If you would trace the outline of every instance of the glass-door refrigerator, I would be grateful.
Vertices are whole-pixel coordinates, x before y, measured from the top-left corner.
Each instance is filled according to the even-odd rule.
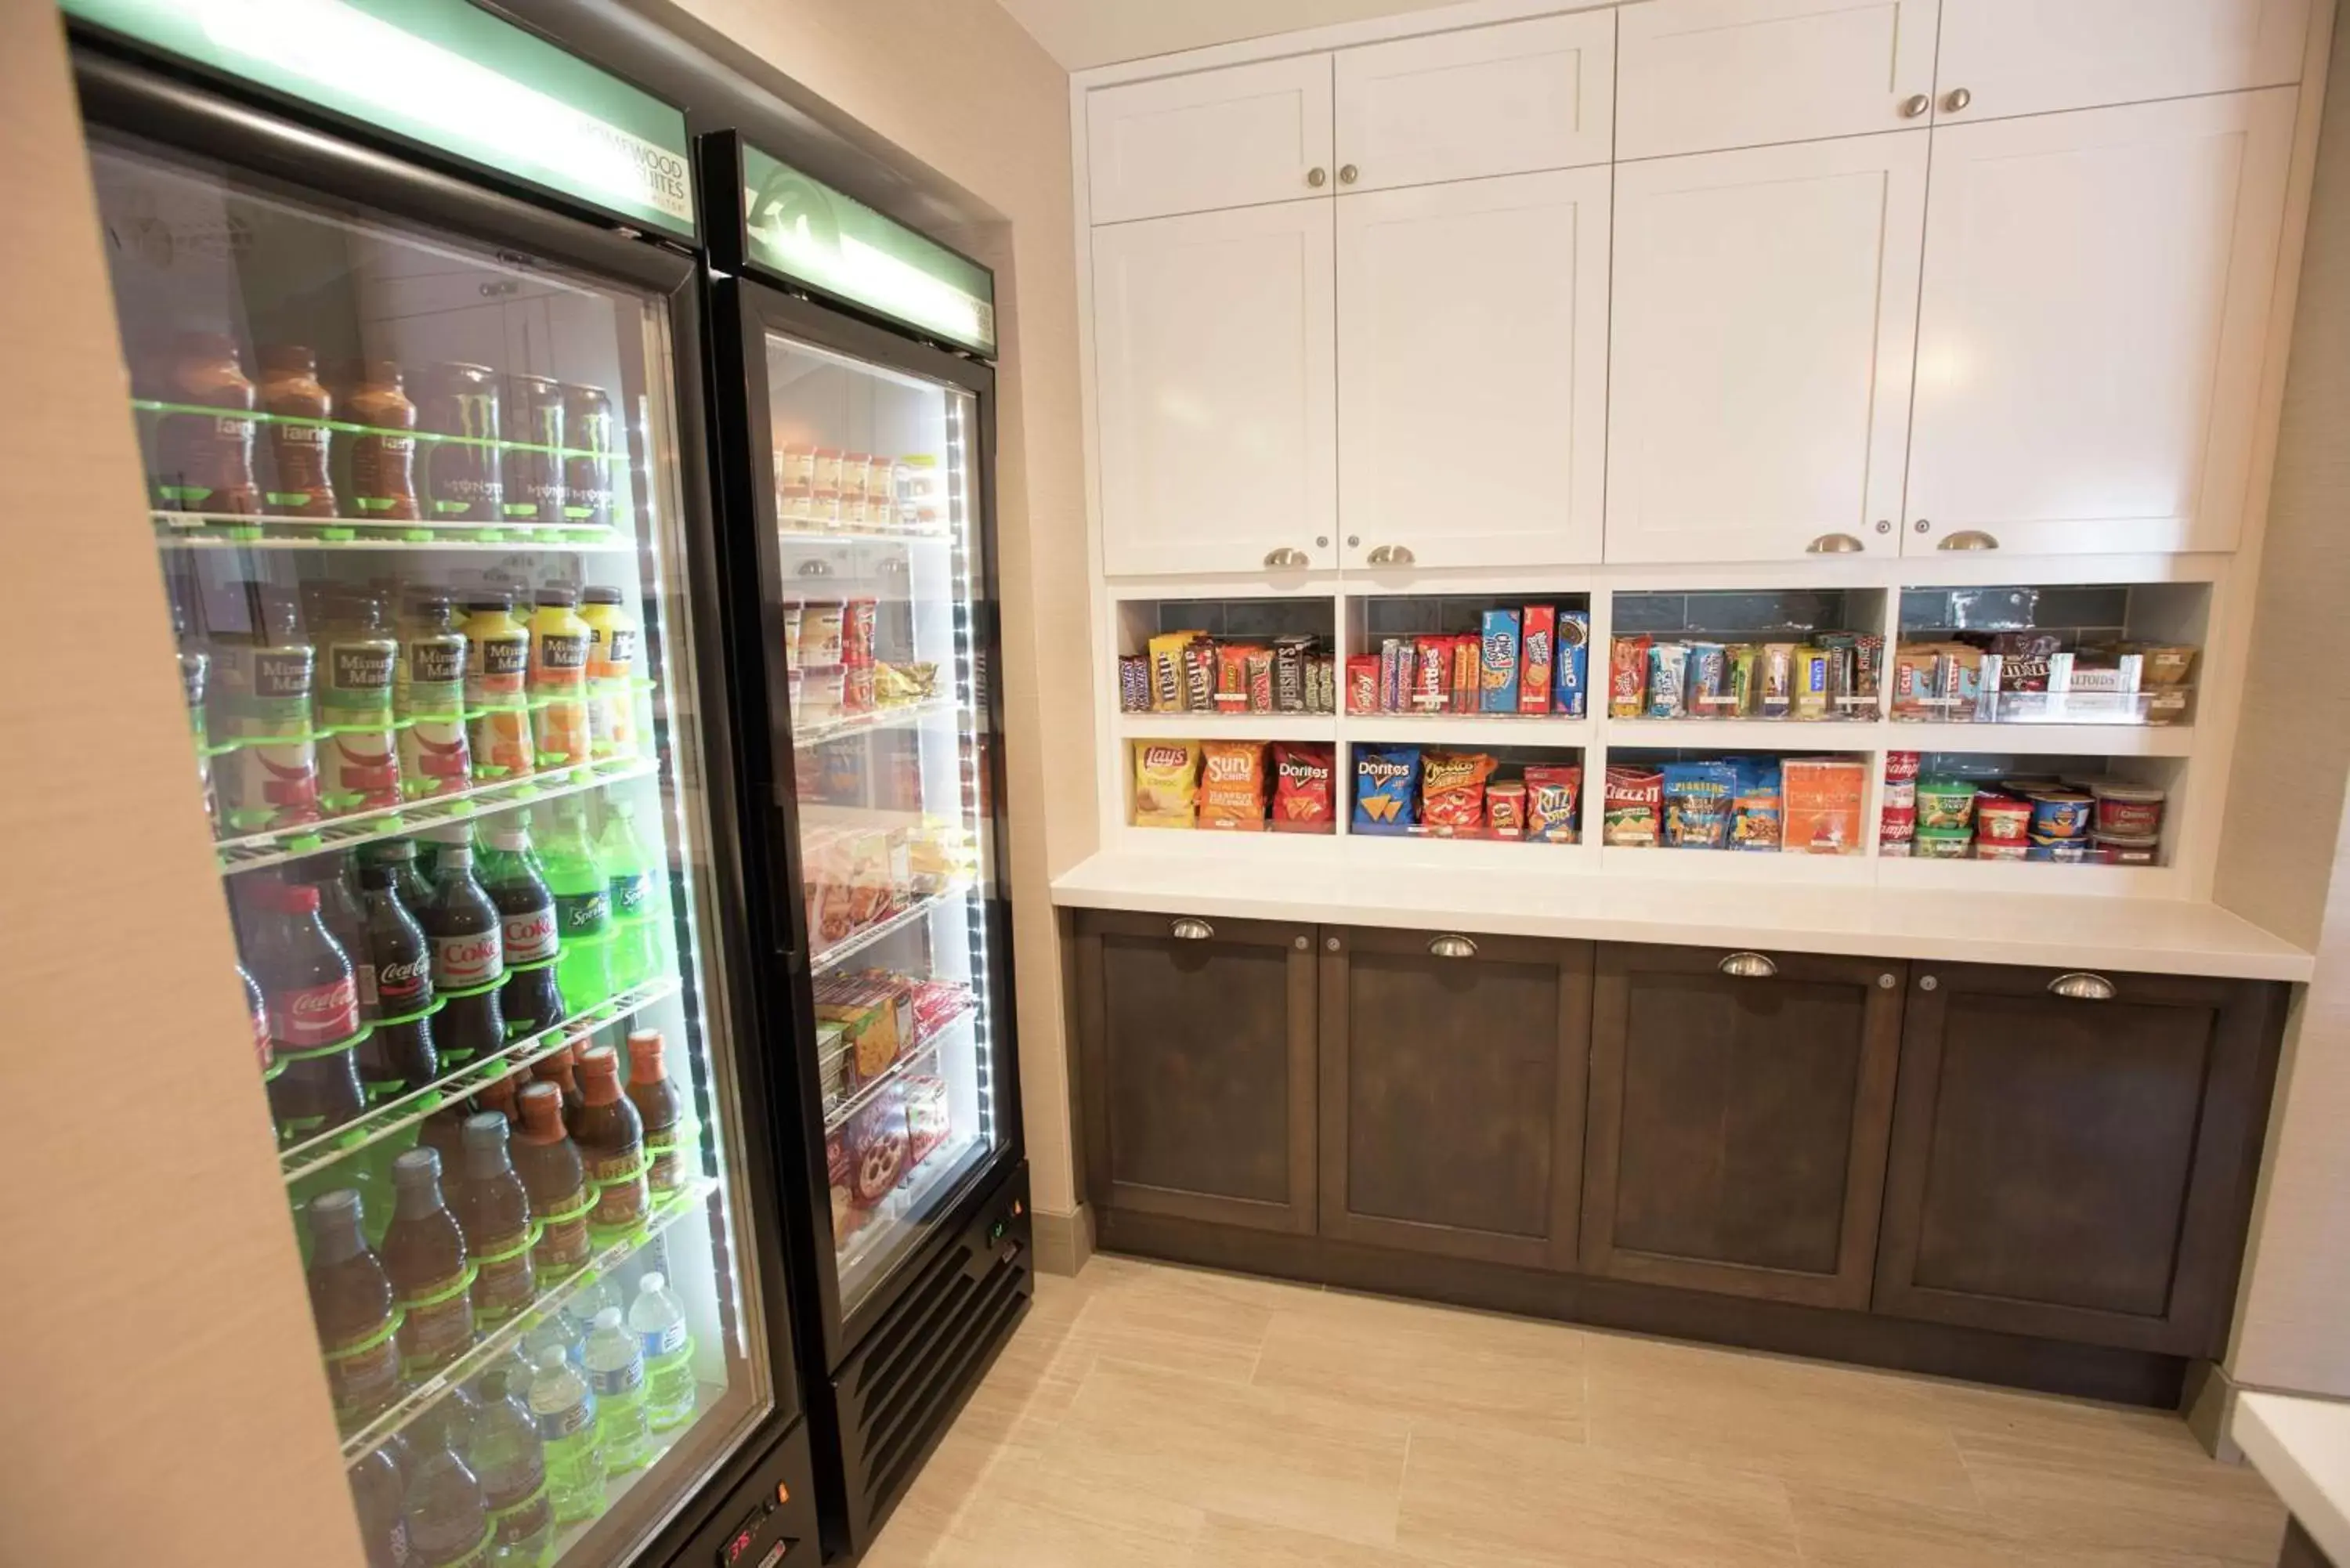
[[[93,181],[191,730],[185,808],[209,833],[253,1025],[254,1120],[221,1137],[272,1136],[306,1275],[261,1284],[307,1292],[356,1515],[370,1564],[814,1563],[820,1548],[780,1260],[780,1213],[742,909],[732,747],[702,445],[700,286],[683,117],[499,19],[454,0],[189,5],[69,0]]]
[[[1003,832],[991,474],[994,425],[993,284],[987,270],[728,134],[703,137],[701,152],[713,268],[713,400],[721,428],[723,522],[735,567],[736,664],[764,687],[765,747],[744,769],[754,781],[770,894],[763,902],[794,1045],[784,1085],[805,1196],[797,1224],[816,1453],[830,1550],[862,1552],[1026,1307],[1034,1289],[1024,1152],[1019,1119]]]

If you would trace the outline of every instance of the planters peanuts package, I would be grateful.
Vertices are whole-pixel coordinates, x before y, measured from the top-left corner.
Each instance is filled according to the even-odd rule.
[[[1406,833],[1416,820],[1421,755],[1417,747],[1357,748],[1354,753],[1357,779],[1352,823],[1356,832],[1375,833]]]
[[[1553,652],[1555,692],[1551,709],[1557,716],[1578,719],[1586,717],[1589,618],[1586,611],[1561,610],[1557,617]]]
[[[1483,612],[1481,648],[1481,710],[1486,712],[1515,714],[1518,711],[1521,646],[1521,619],[1518,610],[1495,609]]]
[[[1729,846],[1736,781],[1731,765],[1724,761],[1665,763],[1662,792],[1664,842],[1671,847],[1720,849]]]

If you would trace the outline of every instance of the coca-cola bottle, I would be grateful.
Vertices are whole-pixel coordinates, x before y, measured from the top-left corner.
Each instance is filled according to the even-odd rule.
[[[364,931],[361,967],[371,981],[378,1020],[360,1053],[361,1078],[371,1100],[394,1097],[435,1079],[440,1070],[431,1012],[434,1000],[431,950],[421,925],[400,898],[393,866],[380,861],[362,867],[360,880]]]
[[[351,870],[351,857],[346,851],[315,856],[291,868],[290,880],[315,888],[318,893],[320,919],[328,931],[353,961],[361,1023],[371,1022],[377,1015],[372,971],[366,962],[365,917]]]
[[[442,843],[435,858],[433,895],[421,923],[432,947],[432,981],[442,1003],[433,1033],[442,1066],[457,1066],[500,1049],[506,1034],[499,992],[505,974],[500,912],[474,877],[470,843]]]
[[[351,961],[321,921],[319,889],[310,886],[283,886],[276,893],[276,930],[264,947],[266,957],[261,980],[275,1055],[286,1059],[286,1067],[270,1085],[270,1102],[281,1138],[293,1143],[349,1121],[363,1109],[363,1096],[349,1043],[360,1025],[357,989]]]
[[[265,1000],[257,983],[241,958],[236,969],[244,988],[254,1047],[259,1066],[265,1072],[274,1059],[274,1048]]]
[[[488,851],[482,862],[482,879],[500,912],[507,977],[500,996],[508,1036],[517,1037],[554,1027],[566,1018],[566,1007],[557,979],[558,945],[556,903],[533,854],[526,823],[516,814],[485,830]]]
[[[416,840],[404,838],[382,841],[364,847],[359,852],[362,870],[380,864],[391,874],[391,887],[410,913],[420,920],[432,898],[430,884],[419,866],[420,846]]]

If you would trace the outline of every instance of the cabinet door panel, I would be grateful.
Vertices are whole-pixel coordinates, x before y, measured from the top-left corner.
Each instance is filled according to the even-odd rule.
[[[1627,160],[1878,132],[1898,128],[1916,116],[1904,116],[1904,102],[1934,90],[1937,0],[1653,0],[1622,9],[1618,41],[1617,157]]]
[[[2299,81],[2310,18],[2310,0],[1942,0],[1938,78],[1942,95],[1963,88],[1970,100],[1955,111],[1944,97],[1939,117],[1942,124],[2269,87]]]
[[[1598,954],[1581,1254],[1584,1270],[1620,1279],[1857,1310],[1868,1305],[1898,1047],[1903,964],[1860,959],[1778,954],[1773,978],[1733,978],[1719,971],[1720,954],[1704,950],[1605,944]]]
[[[1908,498],[1908,550],[1931,550],[1962,530],[1987,533],[2002,550],[2051,552],[2230,550],[2240,535],[2282,222],[2296,89],[2282,89],[1937,130],[1934,143]]]
[[[1909,993],[1874,1304],[1877,1311],[1991,1329],[2182,1355],[2215,1355],[2231,1300],[2276,1044],[2272,987],[2171,976],[2118,975],[2112,1002],[2071,1001],[2050,993],[2048,971],[1919,963]]]
[[[1379,546],[1406,545],[1419,567],[1593,563],[1598,559],[1604,495],[1610,171],[1594,168],[1352,196],[1337,204],[1341,527],[1352,540],[1341,560],[1351,568]]]
[[[1109,1206],[1270,1230],[1310,1233],[1315,1226],[1315,1070],[1313,927],[1217,919],[1206,939],[1180,939],[1167,917],[1089,911],[1079,918],[1076,962],[1087,1177],[1092,1200]]]
[[[1329,55],[1316,54],[1096,89],[1087,94],[1086,106],[1090,219],[1096,224],[1282,201],[1336,189],[1332,159],[1332,78]],[[1317,187],[1307,183],[1310,170],[1322,168],[1326,182]]]
[[[1715,562],[1798,558],[1825,535],[1848,535],[1869,552],[1893,552],[1892,533],[1874,526],[1900,514],[1929,134],[1921,130],[1626,164],[1616,171],[1606,553],[1608,562]]]
[[[1365,191],[1607,162],[1612,146],[1615,12],[1600,10],[1409,38],[1343,50],[1336,57],[1336,146],[1338,163],[1357,170],[1351,188]]]
[[[1315,566],[1336,566],[1333,218],[1331,202],[1302,202],[1118,225],[1094,230],[1097,381],[1105,570],[1110,575],[1260,571],[1274,549],[1301,550]]]
[[[1589,1014],[1591,945],[1479,936],[1471,958],[1436,958],[1427,932],[1326,928],[1320,971],[1322,1233],[1340,1239],[1495,1262],[1565,1269],[1573,1267]]]

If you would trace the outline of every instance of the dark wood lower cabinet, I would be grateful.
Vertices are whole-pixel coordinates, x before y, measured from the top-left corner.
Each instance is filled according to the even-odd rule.
[[[1384,929],[1324,928],[1319,974],[1321,1233],[1335,1238],[1494,1262],[1566,1268],[1574,1262],[1592,964],[1591,943]]]
[[[1869,1299],[1899,1044],[1904,963],[1831,956],[1745,953],[1648,945],[1605,944],[1597,956],[1580,1259],[1584,1271],[1613,1278],[1825,1306],[1865,1308]]]
[[[1079,1071],[1088,1191],[1097,1204],[1276,1231],[1312,1232],[1315,1224],[1315,929],[1314,926],[1088,911],[1076,923]]]
[[[1906,1007],[1898,1099],[1873,1306],[1880,1313],[2039,1336],[2195,1355],[2218,1354],[2232,1301],[2282,1024],[2282,986],[2189,977],[2115,974],[2109,1000],[2076,1000],[2052,992],[2055,975],[2030,968],[1915,964]]]

